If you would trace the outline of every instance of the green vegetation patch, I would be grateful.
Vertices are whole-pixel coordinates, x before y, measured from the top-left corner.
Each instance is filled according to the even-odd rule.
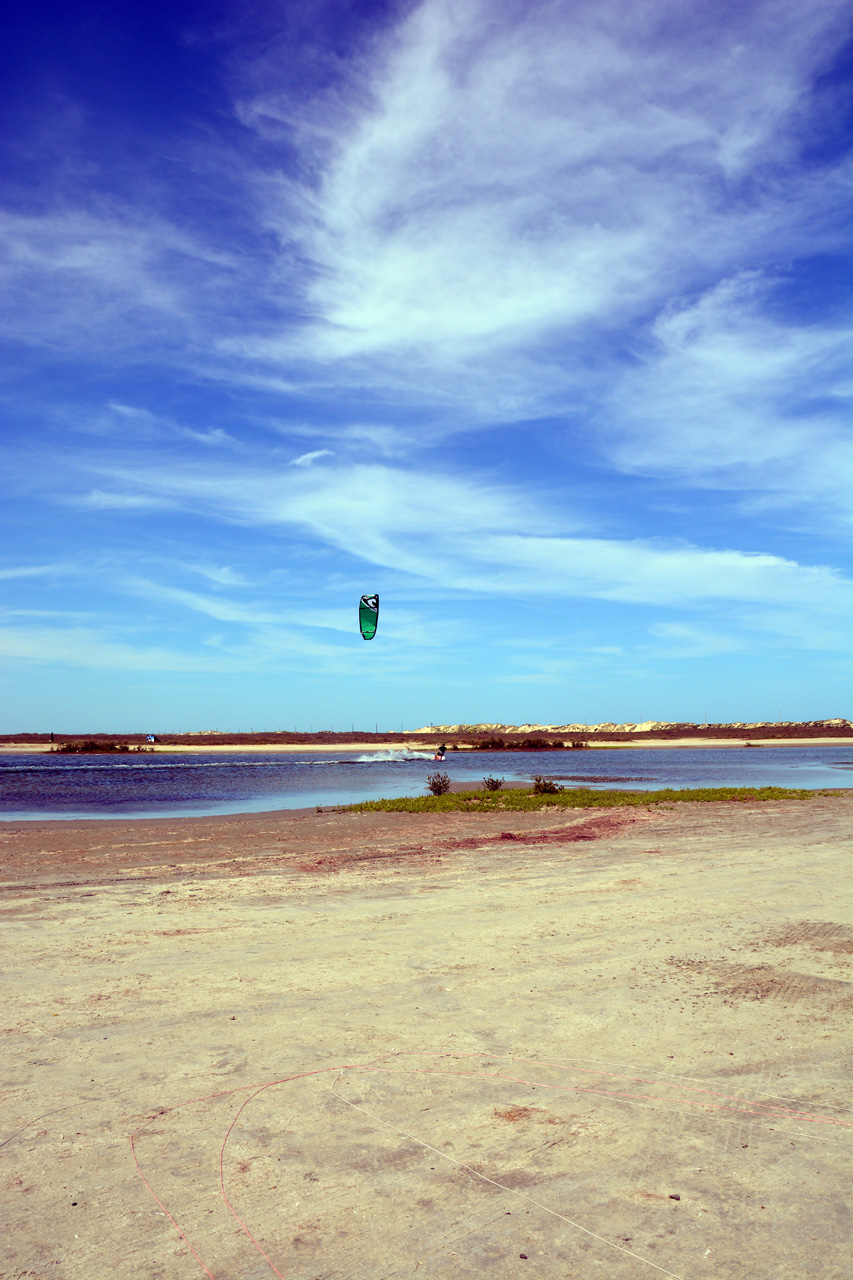
[[[545,808],[569,809],[643,806],[691,802],[745,802],[787,799],[805,800],[818,793],[809,790],[767,786],[754,788],[725,787],[644,791],[594,790],[589,788],[567,789],[554,794],[539,794],[532,790],[486,791],[469,791],[435,796],[409,797],[369,801],[346,806],[347,811],[424,812],[476,811],[536,811]]]

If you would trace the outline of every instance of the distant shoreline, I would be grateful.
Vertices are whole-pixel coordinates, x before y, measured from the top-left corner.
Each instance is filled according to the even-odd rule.
[[[783,745],[826,744],[848,741],[853,745],[853,722],[840,718],[809,721],[704,723],[648,721],[642,724],[539,725],[527,724],[520,726],[489,724],[437,725],[408,730],[378,732],[325,730],[305,732],[280,730],[165,732],[152,728],[144,732],[24,732],[0,735],[0,752],[46,751],[63,743],[97,742],[106,746],[119,743],[160,752],[298,751],[378,752],[392,750],[432,751],[442,743],[450,749],[536,750],[564,747],[688,747],[742,746],[748,741],[757,745]]]
[[[250,753],[279,754],[335,752],[351,752],[424,751],[429,749],[430,743],[403,739],[380,741],[372,740],[361,741],[234,743],[158,743],[148,746],[148,752],[159,754],[241,754]],[[853,732],[844,735],[758,738],[749,736],[662,738],[643,738],[639,736],[629,740],[591,740],[584,750],[605,749],[696,749],[768,747],[838,746],[849,742],[853,749]],[[0,755],[47,754],[56,744],[37,742],[25,743],[0,741]],[[479,750],[472,742],[460,742],[457,750],[466,752]],[[134,741],[134,734],[123,740],[120,735],[110,735],[110,739]],[[519,753],[519,749],[515,747],[504,751],[508,757]],[[450,751],[444,763],[449,763],[456,753]]]

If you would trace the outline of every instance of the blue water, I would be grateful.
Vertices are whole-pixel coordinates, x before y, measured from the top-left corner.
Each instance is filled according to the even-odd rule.
[[[442,766],[433,762],[429,753],[379,752],[356,756],[346,753],[234,753],[212,756],[200,754],[78,757],[41,754],[0,757],[0,820],[198,816],[344,804],[369,799],[426,794],[426,775],[440,769],[454,780],[479,787],[485,774],[512,780],[530,780],[535,773],[557,778],[563,785],[641,789],[775,785],[811,789],[853,786],[853,743],[834,746],[700,749],[595,749],[539,752],[450,752]]]

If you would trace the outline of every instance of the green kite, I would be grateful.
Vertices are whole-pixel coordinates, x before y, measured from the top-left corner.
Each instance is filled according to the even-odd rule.
[[[378,594],[364,595],[360,598],[359,612],[359,625],[363,640],[369,640],[375,637],[378,622],[379,600]]]

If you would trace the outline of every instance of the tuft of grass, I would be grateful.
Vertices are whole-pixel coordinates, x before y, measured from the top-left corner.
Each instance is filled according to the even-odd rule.
[[[406,797],[362,802],[347,806],[348,811],[373,812],[377,811],[414,813],[464,811],[534,811],[546,808],[570,809],[670,805],[676,802],[698,803],[709,802],[759,802],[786,799],[807,800],[815,793],[809,790],[767,786],[763,787],[724,787],[646,791],[596,790],[586,788],[561,791],[557,794],[537,794],[532,789],[494,792],[470,791],[423,797]]]

